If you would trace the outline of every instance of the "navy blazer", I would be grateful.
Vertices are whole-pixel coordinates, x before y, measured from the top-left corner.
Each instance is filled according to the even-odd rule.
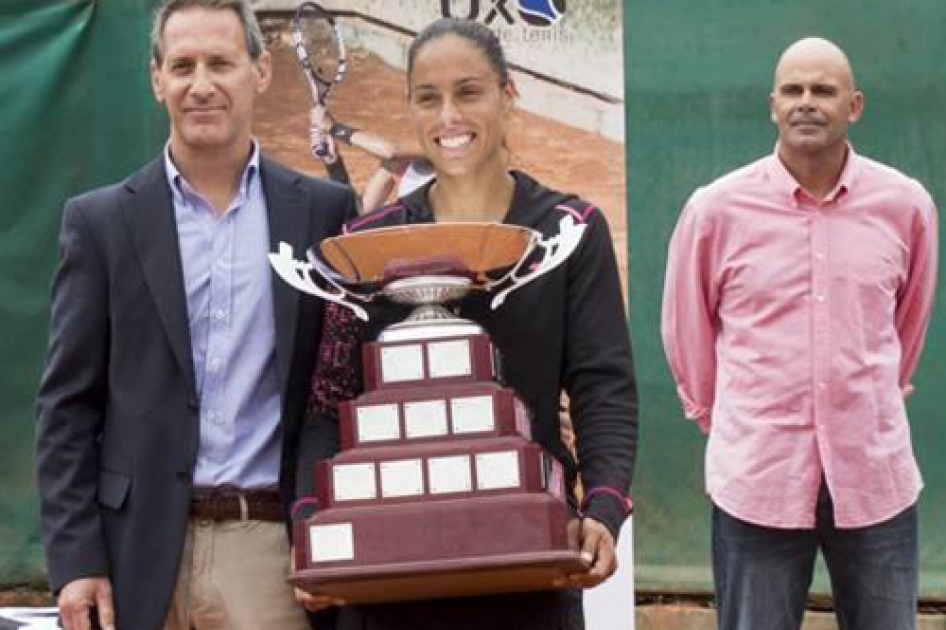
[[[63,213],[59,264],[53,280],[49,347],[39,392],[36,458],[48,576],[54,593],[74,579],[107,575],[112,581],[118,628],[160,629],[165,621],[177,576],[185,537],[199,437],[199,410],[176,225],[163,155],[124,182],[68,200]],[[286,510],[295,496],[296,462],[310,460],[307,432],[301,431],[311,375],[321,332],[322,301],[296,291],[273,274],[277,371],[283,397],[282,419],[283,455],[279,485]],[[295,173],[262,156],[259,169],[268,211],[272,252],[284,240],[300,255],[311,245],[339,233],[344,222],[356,215],[355,197],[349,188]]]

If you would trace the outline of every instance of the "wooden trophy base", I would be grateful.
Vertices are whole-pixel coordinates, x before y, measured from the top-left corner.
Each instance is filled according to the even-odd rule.
[[[590,569],[577,551],[550,551],[506,555],[473,559],[414,562],[378,566],[346,567],[301,570],[291,574],[289,581],[296,586],[313,594],[334,596],[344,599],[347,604],[364,604],[548,590],[553,589],[555,580]]]
[[[570,574],[589,570],[577,550],[568,549],[567,524],[570,512],[564,500],[542,491],[412,504],[327,509],[295,524],[296,570],[288,580],[296,586],[311,593],[339,597],[350,603],[374,603],[555,589],[554,581]],[[318,560],[330,546],[311,547],[312,537],[335,528],[352,531],[350,560]]]

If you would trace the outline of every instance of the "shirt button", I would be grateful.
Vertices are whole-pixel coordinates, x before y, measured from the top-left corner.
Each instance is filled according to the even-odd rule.
[[[825,391],[827,388],[827,384],[824,382],[819,382],[817,385],[818,389],[822,391]]]
[[[824,302],[825,300],[825,296],[823,295],[817,295],[815,299],[819,302]]]
[[[815,255],[816,260],[820,260],[818,261],[824,260],[825,257],[823,253],[818,252]]]
[[[218,309],[215,313],[215,318],[218,320],[223,320],[226,316],[226,312],[222,309]]]

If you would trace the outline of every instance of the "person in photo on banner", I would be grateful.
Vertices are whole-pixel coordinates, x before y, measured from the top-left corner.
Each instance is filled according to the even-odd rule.
[[[314,107],[310,112],[311,126],[321,123],[328,128],[319,136],[314,131],[310,131],[310,143],[314,146],[317,141],[325,142],[326,149],[320,159],[326,170],[327,175],[334,181],[354,187],[348,168],[338,146],[338,141],[366,152],[379,160],[378,167],[363,184],[359,199],[359,212],[369,213],[382,207],[395,191],[398,197],[406,195],[432,179],[434,175],[432,163],[421,155],[418,148],[412,147],[405,149],[378,135],[364,130],[352,128],[333,121],[328,114],[319,114]]]
[[[290,35],[294,52],[309,89],[312,105],[309,111],[310,153],[321,162],[331,180],[352,186],[350,174],[339,149],[339,143],[361,149],[379,160],[379,166],[366,182],[359,197],[361,212],[370,212],[384,205],[393,191],[400,186],[403,176],[417,156],[417,150],[404,150],[381,135],[352,127],[336,119],[330,111],[337,90],[349,73],[350,63],[348,52],[341,30],[333,14],[316,2],[302,2],[297,7],[290,21]],[[415,178],[410,178],[403,182],[407,185]]]
[[[68,200],[63,211],[59,264],[53,281],[49,347],[38,396],[36,457],[48,575],[66,629],[202,630],[309,628],[309,620],[286,581],[289,570],[288,507],[294,499],[295,463],[313,445],[302,443],[300,429],[321,330],[322,302],[274,279],[267,254],[282,240],[302,249],[340,232],[344,223],[357,215],[354,195],[347,187],[297,174],[264,156],[251,132],[255,105],[271,80],[271,62],[253,12],[244,0],[165,0],[154,16],[150,73],[155,97],[168,111],[171,135],[158,158],[124,181]]]
[[[567,217],[586,228],[576,250],[560,266],[515,293],[501,308],[492,311],[486,294],[472,294],[458,302],[457,315],[482,325],[503,356],[505,380],[533,409],[532,438],[564,465],[576,516],[568,528],[573,543],[591,567],[588,572],[571,575],[550,591],[350,607],[332,598],[296,592],[305,606],[334,616],[335,630],[374,629],[584,629],[581,589],[594,587],[612,575],[616,567],[615,540],[631,509],[629,493],[637,442],[638,401],[629,333],[615,255],[605,216],[597,207],[577,197],[549,189],[522,172],[509,169],[507,136],[516,93],[498,36],[484,25],[471,20],[444,18],[422,29],[408,50],[409,116],[426,158],[433,164],[435,178],[396,202],[348,223],[345,230],[353,232],[391,226],[438,222],[499,222],[528,227],[548,238],[558,236],[560,222]],[[312,386],[312,413],[304,429],[319,434],[325,459],[338,452],[338,403],[361,393],[360,343],[374,338],[393,317],[377,308],[364,325],[348,310],[333,304],[327,308],[320,355]],[[559,418],[560,393],[568,393],[577,449],[577,462],[562,442]],[[575,500],[574,487],[579,474],[585,490],[580,506]]]
[[[670,240],[663,304],[662,339],[686,414],[708,435],[705,469],[707,491],[712,502],[712,552],[719,629],[724,630],[794,630],[800,628],[818,549],[822,551],[830,576],[839,626],[856,630],[908,630],[915,627],[918,589],[917,500],[922,483],[912,449],[905,402],[923,345],[934,299],[938,252],[936,207],[921,183],[856,152],[848,140],[848,128],[861,117],[865,104],[844,51],[828,40],[808,37],[789,46],[777,63],[770,100],[771,118],[779,133],[774,153],[729,174],[692,194]]]

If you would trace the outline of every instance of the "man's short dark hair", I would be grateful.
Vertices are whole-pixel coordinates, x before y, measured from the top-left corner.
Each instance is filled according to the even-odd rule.
[[[253,11],[245,0],[166,0],[156,9],[151,32],[151,52],[152,58],[157,64],[161,63],[163,54],[161,49],[162,39],[164,28],[170,16],[179,11],[191,8],[202,8],[216,10],[232,10],[240,20],[245,34],[247,52],[254,61],[258,59],[265,48],[263,36],[259,24]]]

